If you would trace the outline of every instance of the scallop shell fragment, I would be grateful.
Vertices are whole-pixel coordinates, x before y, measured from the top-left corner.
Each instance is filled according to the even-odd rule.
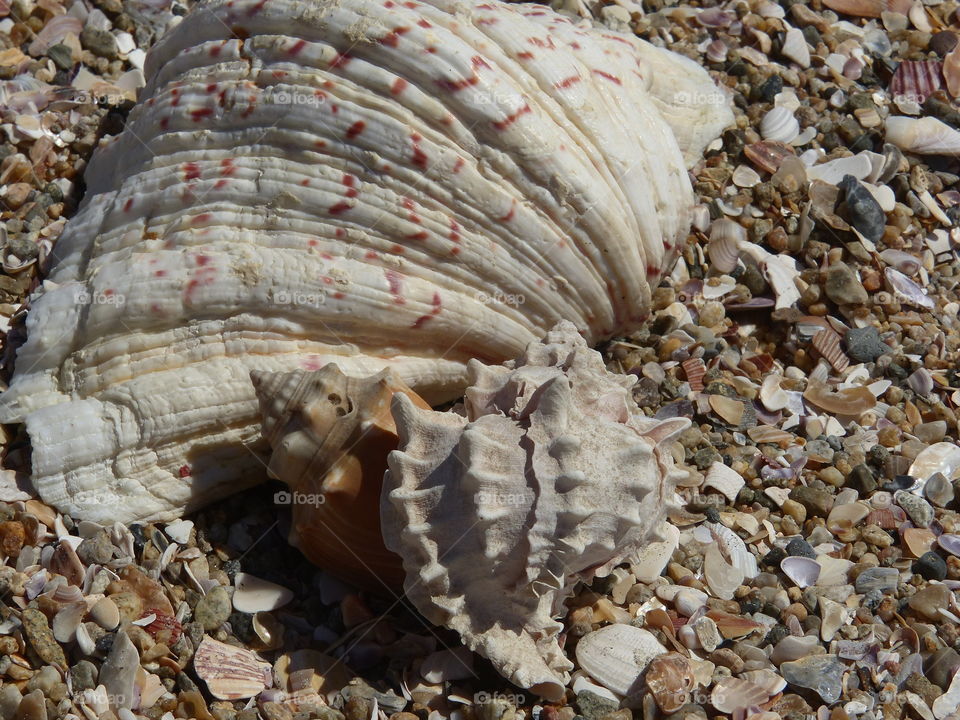
[[[676,495],[675,484],[682,477],[665,445],[689,425],[688,419],[650,420],[634,403],[628,389],[634,380],[607,372],[600,354],[590,349],[571,324],[563,322],[540,343],[530,343],[524,356],[505,367],[468,366],[472,377],[461,414],[419,409],[402,393],[393,398],[401,449],[391,452],[380,516],[386,545],[404,559],[406,595],[429,621],[457,630],[467,646],[487,657],[509,681],[549,698],[562,697],[571,665],[557,643],[562,626],[555,619],[578,581],[606,575],[620,562],[634,560],[648,543],[665,540],[664,518]]]
[[[173,28],[149,51],[142,102],[132,110],[122,133],[101,143],[85,170],[86,196],[53,250],[51,273],[32,299],[12,382],[0,401],[0,423],[25,422],[32,446],[33,483],[44,500],[76,518],[102,521],[169,520],[263,479],[264,446],[250,371],[314,370],[336,361],[347,375],[370,375],[388,366],[430,402],[458,397],[465,385],[468,359],[504,362],[563,318],[572,322],[593,342],[638,327],[649,309],[651,288],[670,269],[688,232],[694,198],[687,170],[733,117],[728,97],[695,62],[626,34],[574,22],[542,6],[499,2],[383,2],[379,0],[212,0]]]
[[[629,696],[640,691],[643,687],[642,675],[653,659],[667,653],[667,649],[648,631],[631,625],[613,624],[588,633],[577,643],[576,656],[579,666],[604,687],[620,696]]]
[[[220,700],[234,700],[252,697],[258,694],[272,683],[272,671],[270,665],[257,659],[253,653],[245,649],[223,643],[205,635],[196,651],[193,662],[197,676],[205,682],[211,694]]]

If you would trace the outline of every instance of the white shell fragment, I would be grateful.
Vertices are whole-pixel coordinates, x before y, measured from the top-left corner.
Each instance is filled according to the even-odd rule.
[[[385,3],[380,0],[211,0],[173,28],[149,51],[141,97],[120,135],[103,140],[85,171],[86,196],[52,251],[50,276],[30,300],[26,342],[17,352],[16,372],[0,403],[0,423],[24,422],[32,444],[33,482],[44,501],[77,518],[101,521],[169,520],[262,480],[264,448],[250,371],[314,370],[336,361],[348,375],[372,375],[388,365],[430,402],[457,397],[465,385],[468,359],[498,363],[517,355],[561,319],[571,321],[592,342],[638,327],[649,310],[651,288],[668,272],[687,236],[694,198],[687,170],[733,117],[728,97],[695,62],[626,34],[576,23],[540,5],[443,0]]]
[[[277,609],[289,603],[294,598],[294,593],[289,589],[249,574],[240,572],[235,575],[235,585],[236,589],[233,595],[233,606],[238,612],[253,613]]]
[[[592,676],[599,684],[620,696],[628,696],[644,688],[640,677],[653,658],[667,652],[653,634],[646,630],[625,624],[612,624],[586,634],[576,646],[576,659],[581,668]]]
[[[943,155],[956,156],[960,151],[960,132],[934,117],[925,117],[917,119],[900,116],[889,116],[885,124],[885,140],[905,151],[920,154]]]
[[[577,581],[606,576],[618,563],[634,560],[649,542],[666,540],[664,519],[675,498],[675,484],[683,476],[665,446],[690,423],[686,418],[657,421],[645,417],[630,397],[631,378],[607,372],[600,354],[590,349],[571,323],[561,323],[539,343],[530,343],[523,358],[496,368],[470,363],[471,384],[461,414],[418,409],[405,394],[394,395],[394,411],[401,446],[390,455],[380,516],[386,545],[404,559],[406,595],[429,621],[458,630],[466,646],[487,657],[509,681],[549,699],[562,697],[572,666],[557,643],[562,626],[556,619]]]
[[[821,573],[821,565],[815,560],[807,557],[797,556],[791,556],[783,559],[780,564],[781,570],[800,588],[810,587],[816,583]]]
[[[745,481],[741,475],[731,468],[718,461],[710,466],[705,476],[702,487],[707,488],[713,488],[719,491],[733,504],[739,492],[745,485]]]

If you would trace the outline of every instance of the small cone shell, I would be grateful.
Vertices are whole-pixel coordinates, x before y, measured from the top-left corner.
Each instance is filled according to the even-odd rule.
[[[314,563],[353,585],[381,592],[402,586],[403,574],[400,558],[383,547],[379,516],[380,493],[389,452],[397,448],[398,440],[390,406],[394,393],[404,393],[417,408],[430,409],[428,405],[388,369],[370,377],[347,377],[334,363],[314,372],[252,373],[263,416],[263,434],[273,449],[268,472],[288,485],[291,492],[276,496],[280,503],[289,500],[293,507],[290,541]]]

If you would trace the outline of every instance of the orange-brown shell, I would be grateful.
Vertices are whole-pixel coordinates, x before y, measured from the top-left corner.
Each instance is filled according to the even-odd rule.
[[[313,372],[252,373],[263,417],[263,434],[273,449],[267,471],[290,486],[290,493],[278,494],[278,500],[292,504],[291,542],[314,563],[342,579],[360,587],[380,591],[402,587],[404,575],[400,558],[386,549],[382,539],[379,514],[380,495],[389,452],[397,448],[398,438],[390,407],[394,393],[405,393],[417,406],[428,410],[430,406],[388,369],[370,377],[348,377],[333,363]]]

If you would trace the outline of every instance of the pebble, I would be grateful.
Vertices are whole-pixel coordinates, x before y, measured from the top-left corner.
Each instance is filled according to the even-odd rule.
[[[926,528],[931,526],[935,516],[934,509],[930,504],[920,497],[909,492],[898,490],[894,495],[894,500],[907,514],[917,527]]]
[[[947,566],[945,560],[935,552],[930,551],[925,553],[913,563],[912,570],[927,580],[934,580],[941,581],[945,579],[947,575]]]
[[[617,703],[588,690],[584,690],[576,695],[576,702],[582,716],[587,720],[599,720],[608,714],[618,709]]]
[[[210,590],[200,599],[194,611],[194,618],[208,632],[212,632],[218,629],[230,616],[232,612],[232,604],[229,594],[223,586],[218,585]]]
[[[98,670],[97,666],[87,660],[82,660],[70,668],[71,683],[75,691],[90,689],[96,688]]]
[[[851,175],[845,175],[839,184],[840,189],[843,190],[848,215],[851,225],[870,241],[877,242],[883,237],[886,215],[873,195],[855,178]]]
[[[866,363],[875,361],[884,354],[891,352],[891,347],[882,341],[877,329],[871,325],[863,328],[854,328],[846,332],[844,337],[847,353],[853,361]]]
[[[945,647],[937,650],[931,654],[924,666],[924,671],[929,680],[944,691],[949,687],[954,675],[960,668],[960,653],[951,647]],[[930,586],[934,587],[944,587],[942,586]],[[944,603],[948,599],[944,598]]]
[[[797,537],[791,540],[786,546],[785,551],[788,556],[797,556],[815,559],[817,554],[813,547],[805,539]]]
[[[14,716],[14,720],[47,720],[48,715],[46,705],[46,700],[41,690],[36,690],[24,696],[18,707]]]
[[[838,660],[837,655],[813,655],[790,662],[783,663],[779,668],[783,676],[790,684],[813,690],[818,693],[825,702],[832,704],[839,699],[842,691],[842,680],[845,669],[844,664]]]
[[[46,616],[38,610],[31,608],[27,608],[22,611],[21,618],[24,631],[30,644],[38,655],[44,662],[54,664],[66,670],[68,664],[63,649],[55,639]]]
[[[96,55],[111,60],[118,58],[118,47],[116,39],[109,31],[93,28],[88,25],[81,31],[80,40],[83,47],[89,50]]]
[[[834,499],[832,495],[826,491],[808,486],[796,486],[790,493],[790,498],[804,506],[809,516],[827,517],[833,505]]]
[[[855,581],[855,588],[857,593],[864,594],[874,590],[882,593],[892,592],[896,590],[898,584],[900,573],[895,568],[879,567],[872,567],[862,571],[857,577]]]
[[[4,555],[14,560],[18,557],[25,542],[25,530],[23,524],[17,521],[0,522],[0,554]]]
[[[91,538],[85,539],[76,549],[77,555],[84,564],[89,565],[95,564],[104,565],[108,563],[113,557],[115,548],[109,537],[105,531],[100,531]]]
[[[853,271],[846,263],[838,262],[833,264],[827,269],[826,280],[824,287],[825,292],[828,298],[835,303],[842,306],[849,305],[864,305],[869,298],[866,290]]]

